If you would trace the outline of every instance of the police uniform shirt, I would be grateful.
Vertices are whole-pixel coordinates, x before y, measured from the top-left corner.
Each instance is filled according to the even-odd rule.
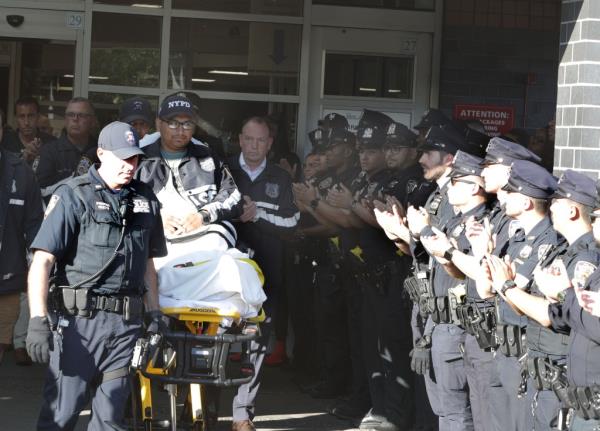
[[[8,151],[0,150],[0,293],[24,290],[26,286],[27,267],[26,252],[37,233],[43,217],[42,204],[39,187],[36,182],[34,174],[24,161]]]
[[[465,233],[465,221],[471,217],[477,219],[481,219],[487,212],[486,204],[481,204],[464,213],[460,213],[452,217],[440,230],[446,234],[449,239],[454,239],[457,243],[457,250],[467,254],[470,252],[470,244],[467,239]],[[449,289],[465,282],[463,280],[459,280],[451,276],[446,272],[441,264],[434,258],[432,258],[432,273],[431,280],[435,296],[446,296]],[[426,228],[424,235],[433,234],[433,231]]]
[[[6,150],[20,155],[25,148],[19,137],[19,130],[5,129],[2,141],[0,141],[0,147]],[[42,146],[57,139],[53,136],[38,130],[37,129],[35,137],[41,141]]]
[[[87,147],[82,151],[70,142],[65,133],[57,140],[49,143],[41,148],[40,152],[39,163],[36,170],[36,174],[40,188],[44,188],[51,186],[64,179],[74,174],[77,176],[85,174],[93,164],[97,161],[96,152],[97,144],[90,141]]]
[[[597,268],[600,263],[600,250],[597,249],[592,232],[588,232],[576,240],[573,244],[569,245],[566,241],[559,246],[555,247],[540,264],[540,268],[547,268],[557,259],[561,259],[565,266],[569,279],[574,280],[581,287],[585,286],[589,277]],[[568,343],[568,334],[559,334],[547,328],[543,327],[534,319],[528,318],[527,343],[529,350],[533,356],[548,355],[553,359],[558,355],[566,355]],[[544,297],[537,284],[533,281],[530,291],[532,295]]]
[[[400,171],[391,171],[389,180],[382,190],[382,194],[396,197],[403,206],[405,210],[410,206],[420,207],[424,206],[430,196],[436,188],[436,184],[425,180],[424,181],[422,168],[418,163],[408,168]]]
[[[387,237],[382,229],[370,225],[366,225],[358,231],[358,243],[362,251],[362,257],[367,264],[383,263],[392,260],[396,257],[396,247]],[[355,192],[355,199],[358,203],[363,199],[370,200],[384,200],[383,191],[385,186],[389,184],[389,180],[393,172],[387,170],[383,170],[368,178],[365,176],[360,188]]]
[[[335,180],[333,187],[343,185],[349,189],[353,196],[365,185],[366,177],[357,166],[351,166],[335,176],[334,180]],[[342,254],[346,254],[358,245],[358,229],[354,228],[341,228],[338,235],[339,241],[339,248]]]
[[[499,201],[495,200],[491,207],[489,215],[489,220],[492,236],[495,236],[495,244],[492,253],[497,256],[500,256],[506,253],[506,249],[508,245],[509,239],[513,236],[520,225],[518,220],[512,219],[511,217],[507,216]]]
[[[94,166],[87,175],[75,178],[60,186],[51,198],[45,213],[45,218],[31,248],[45,250],[57,258],[56,272],[59,285],[66,286],[79,282],[94,274],[111,258],[119,241],[122,229],[121,213],[125,212],[126,225],[124,239],[116,258],[100,277],[82,286],[97,294],[139,295],[144,292],[144,274],[148,259],[167,255],[159,203],[153,192],[146,184],[133,180],[119,191],[112,191],[102,180]]]
[[[527,285],[532,278],[534,269],[546,256],[555,247],[564,241],[553,228],[550,218],[545,216],[527,235],[521,227],[510,238],[507,248],[506,253],[514,264],[516,268],[516,274],[515,281],[520,285]],[[528,319],[524,316],[518,316],[506,302],[498,295],[499,306],[498,313],[500,319],[500,323],[525,327]]]
[[[581,307],[576,296],[574,289],[568,289],[563,303],[549,304],[549,317],[555,330],[562,332],[570,330],[569,343],[567,358],[567,374],[570,385],[582,387],[600,385],[600,318],[593,316]],[[600,291],[600,267],[588,278],[585,289],[596,292]]]

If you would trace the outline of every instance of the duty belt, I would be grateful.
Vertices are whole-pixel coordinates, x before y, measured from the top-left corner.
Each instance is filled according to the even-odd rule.
[[[460,322],[460,326],[469,334],[475,338],[480,348],[484,350],[494,349],[497,347],[495,334],[496,318],[493,306],[486,306],[478,303],[471,298],[467,298],[466,302],[462,304],[457,304],[456,313]]]
[[[542,357],[534,357],[528,356],[525,362],[528,377],[533,381],[534,385],[537,390],[553,390],[556,385],[555,384],[560,379],[564,379],[564,368],[548,358]]]
[[[586,420],[600,420],[600,386],[595,385],[590,387],[579,387],[569,386],[567,389],[567,398],[566,402],[557,395],[568,407],[574,410],[576,415]]]
[[[429,282],[429,275],[427,271],[416,271],[414,275],[406,278],[403,283],[404,288],[407,293],[413,302],[418,305],[421,316],[426,318],[431,312],[429,300],[432,298]]]
[[[526,351],[526,330],[517,325],[506,325],[497,323],[496,328],[496,341],[498,345],[498,349],[507,357],[515,357],[520,358]]]
[[[370,267],[362,263],[362,266],[357,266],[359,269],[353,274],[359,284],[365,288],[376,289],[379,293],[383,295],[387,294],[390,281],[392,277],[399,274],[399,270],[396,261],[389,261]]]
[[[108,296],[98,295],[91,293],[86,289],[78,289],[62,288],[62,295],[63,309],[66,314],[89,318],[93,317],[95,311],[101,311],[122,314],[126,321],[134,321],[140,318],[143,314],[143,301],[141,296]]]

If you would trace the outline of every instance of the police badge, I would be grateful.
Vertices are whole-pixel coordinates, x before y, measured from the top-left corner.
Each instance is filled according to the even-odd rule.
[[[520,250],[519,255],[522,259],[528,259],[532,252],[533,251],[531,246],[527,245],[526,245]]]
[[[552,245],[550,244],[543,244],[539,246],[537,256],[538,254],[538,260],[541,260],[547,256],[548,252],[550,252],[552,248]]]
[[[279,185],[275,183],[266,183],[265,188],[265,194],[269,197],[273,199],[276,199],[279,195]]]
[[[323,180],[318,184],[318,188],[322,190],[330,188],[333,182],[333,180],[331,177],[327,177],[327,178]]]
[[[93,165],[93,161],[89,158],[86,156],[82,156],[78,163],[76,168],[75,171],[77,175],[78,176],[86,174],[91,166]]]

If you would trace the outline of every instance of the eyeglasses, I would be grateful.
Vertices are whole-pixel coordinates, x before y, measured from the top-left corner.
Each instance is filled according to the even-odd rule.
[[[180,126],[181,127],[185,130],[190,130],[194,129],[195,125],[193,122],[189,121],[182,122],[175,120],[160,120],[166,123],[169,129],[177,130]]]
[[[93,116],[89,113],[73,112],[66,112],[65,115],[65,117],[72,120],[75,119],[87,119]]]

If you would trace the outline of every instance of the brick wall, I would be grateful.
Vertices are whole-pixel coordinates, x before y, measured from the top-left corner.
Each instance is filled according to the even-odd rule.
[[[560,0],[445,0],[441,71],[440,106],[447,114],[451,114],[455,103],[485,104],[515,107],[515,127],[525,127],[532,133],[536,129],[546,126],[555,114],[560,16]]]
[[[562,0],[560,43],[560,63],[558,77],[558,88],[556,118],[556,136],[554,164],[556,174],[567,168],[572,168],[586,173],[597,179],[600,169],[600,0]]]

